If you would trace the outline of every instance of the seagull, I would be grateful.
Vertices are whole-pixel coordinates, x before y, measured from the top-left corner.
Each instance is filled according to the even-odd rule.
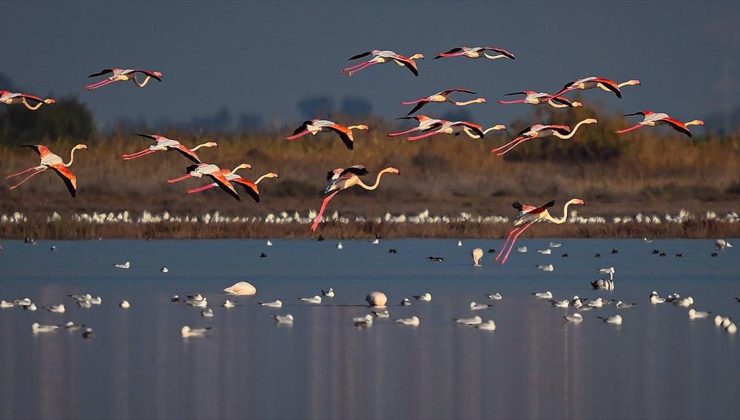
[[[597,317],[606,323],[612,324],[615,325],[621,325],[623,321],[621,315],[613,315],[615,316],[605,317]]]
[[[380,242],[379,238],[375,238],[371,243],[371,244],[376,245],[380,243]]]
[[[369,327],[373,325],[374,317],[373,315],[369,314],[366,315],[362,317],[354,317],[352,318],[355,326],[362,327]]]
[[[517,252],[521,253],[525,253],[528,252],[528,248],[526,246],[522,246],[517,248]]]
[[[54,313],[65,313],[66,311],[64,304],[60,303],[61,304],[52,305],[51,307],[47,308],[48,311]]]
[[[711,312],[698,311],[693,308],[692,308],[688,310],[688,315],[690,319],[698,319],[705,318],[709,316]]]
[[[605,305],[605,301],[600,297],[596,299],[588,302],[587,306],[594,308],[600,308],[604,306]]]
[[[534,293],[531,294],[535,296],[535,297],[543,299],[548,299],[548,300],[553,298],[553,296],[552,292],[548,290],[549,291]]]
[[[430,302],[432,299],[432,297],[430,293],[426,292],[420,295],[415,295],[414,298],[419,301],[421,301]]]
[[[130,304],[127,300],[122,300],[119,305],[120,308],[125,309],[129,309],[131,305]]]
[[[672,302],[675,306],[676,305],[683,307],[688,307],[694,304],[694,299],[690,296],[685,298],[676,300]]]
[[[268,239],[266,242],[267,247],[268,246],[272,246],[274,244],[271,242],[272,241]]]
[[[71,332],[77,331],[78,330],[84,327],[84,325],[80,325],[76,324],[72,321],[68,321],[68,322],[64,324],[65,329],[66,329]]]
[[[720,315],[716,315],[714,319],[715,326],[719,327],[725,320],[726,318],[729,322],[729,318]]]
[[[373,315],[378,318],[389,318],[390,316],[389,311],[387,310],[373,310]]]
[[[616,272],[614,267],[609,267],[607,268],[603,268],[599,269],[600,274],[601,273],[608,274],[611,281],[612,280],[613,280],[615,272]]]
[[[292,325],[294,320],[294,318],[292,314],[281,315],[275,314],[270,314],[273,319],[279,324],[288,324]]]
[[[92,305],[101,305],[102,303],[102,298],[99,296],[92,298],[89,300]]]
[[[163,273],[168,273],[169,271],[167,267],[165,266],[164,266],[159,270]]]
[[[400,303],[401,306],[410,306],[411,304],[410,300],[407,298],[403,298],[401,302]]]
[[[82,338],[85,339],[90,339],[94,338],[93,328],[86,327],[83,332],[82,334]]]
[[[302,301],[311,304],[317,304],[315,305],[321,304],[322,299],[321,298],[320,296],[316,295],[315,296],[306,298],[298,298]]]
[[[259,302],[260,305],[264,307],[277,308],[282,308],[283,304],[281,300],[276,300],[272,302]]]
[[[192,328],[186,325],[181,328],[181,335],[183,338],[200,337],[205,337],[210,327],[202,328]]]
[[[615,287],[614,282],[614,281],[610,279],[610,280],[599,279],[592,282],[591,283],[593,289],[601,289],[609,291],[613,291]]]
[[[334,298],[335,297],[335,293],[333,288],[330,287],[328,290],[321,290],[322,295],[330,298]]]
[[[37,307],[35,303],[31,303],[31,304],[27,306],[23,306],[24,309],[27,310],[32,311],[32,312],[37,310]]]
[[[558,248],[562,246],[562,243],[552,242],[550,242],[549,245],[550,248]]]
[[[652,291],[650,295],[650,302],[653,304],[658,304],[665,303],[666,301],[666,299],[659,296],[656,291]]]
[[[549,249],[539,250],[537,252],[543,255],[551,255],[552,252],[551,249],[547,248]]]
[[[188,299],[184,302],[188,305],[192,307],[201,308],[206,308],[208,304],[207,302],[207,298],[206,298],[199,294],[195,295],[197,296],[192,297],[188,297]]]
[[[415,326],[419,326],[420,324],[420,320],[417,316],[413,316],[410,318],[406,318],[396,319],[395,322],[398,323],[405,325]]]
[[[180,298],[179,295],[173,295],[170,299],[171,302],[180,302]]]
[[[474,264],[472,265],[475,267],[479,267],[481,266],[480,262],[482,259],[484,254],[482,248],[475,248],[472,252],[472,256]]]
[[[638,304],[635,303],[625,303],[621,301],[618,301],[616,305],[616,308],[621,309],[628,309]]]
[[[5,309],[12,308],[16,305],[12,302],[10,302],[3,300],[1,301],[0,302],[0,308]]]
[[[557,300],[552,300],[550,301],[554,307],[561,308],[567,308],[570,306],[570,302],[566,299],[565,300],[555,301]]]
[[[496,329],[496,325],[494,321],[493,320],[489,320],[476,325],[475,324],[475,328],[482,330],[490,331],[494,331]]]
[[[207,317],[209,318],[214,316],[214,313],[212,309],[210,308],[206,308],[201,311],[201,316],[203,317]]]
[[[223,305],[224,308],[228,309],[233,308],[236,306],[234,301],[233,301],[226,299]]]
[[[457,244],[458,247],[462,247],[463,245],[462,241],[460,239]]]
[[[735,323],[731,322],[725,329],[727,332],[731,334],[735,334],[737,331],[737,327]]]
[[[578,323],[582,322],[583,320],[583,316],[578,313],[574,313],[569,315],[564,316],[564,319],[569,322]]]
[[[554,267],[552,264],[548,264],[546,265],[537,265],[536,267],[543,271],[547,272],[551,272],[554,271]]]
[[[343,245],[340,241],[336,246],[336,248],[340,250],[343,249]]]
[[[675,303],[680,299],[680,295],[677,293],[671,293],[666,297],[666,301],[669,303]]]
[[[14,300],[13,303],[18,306],[25,307],[27,307],[33,304],[33,303],[30,298],[26,297],[26,298]]]
[[[482,304],[480,304],[473,301],[473,302],[470,303],[470,309],[473,310],[479,310],[486,309],[492,305]]]
[[[502,296],[499,292],[495,292],[497,293],[489,294],[486,296],[491,300],[502,300],[503,297]]]
[[[34,334],[43,333],[48,333],[55,332],[59,327],[55,325],[42,325],[37,322],[34,322],[31,327]]]
[[[577,295],[573,297],[570,303],[571,305],[577,309],[583,306],[583,304],[580,298]]]
[[[473,316],[475,317],[467,318],[458,318],[454,319],[455,322],[459,324],[466,325],[478,325],[482,323],[482,320],[480,316]]]
[[[124,269],[129,269],[131,265],[130,261],[126,261],[125,263],[121,263],[117,264],[114,265],[115,268]]]
[[[719,251],[723,250],[726,248],[731,248],[734,246],[733,245],[724,239],[717,239],[715,242],[715,246]]]

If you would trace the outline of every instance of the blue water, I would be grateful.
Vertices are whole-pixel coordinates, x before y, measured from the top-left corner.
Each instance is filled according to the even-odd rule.
[[[551,256],[538,254],[551,240],[520,240],[530,251],[524,255],[514,251],[506,267],[494,266],[492,254],[486,254],[483,268],[473,268],[469,252],[475,247],[500,249],[502,241],[465,241],[461,248],[453,240],[385,240],[375,246],[366,241],[345,241],[341,251],[331,242],[276,240],[271,248],[262,241],[44,241],[35,246],[7,241],[0,256],[0,299],[30,298],[41,306],[64,302],[67,314],[0,308],[0,418],[621,418],[736,418],[740,410],[740,339],[715,326],[711,318],[689,321],[685,307],[648,304],[650,291],[694,296],[696,308],[730,316],[740,322],[740,306],[733,297],[740,294],[740,250],[729,249],[712,259],[713,241],[703,240],[562,240]],[[625,323],[618,328],[596,319],[617,313],[613,305],[585,313],[582,325],[564,323],[565,312],[529,295],[549,288],[557,298],[602,296],[639,304],[621,312]],[[378,289],[389,295],[391,320],[378,319],[371,328],[357,329],[350,318],[366,314],[365,294]],[[89,325],[95,332],[94,340],[82,340],[79,331],[32,335],[30,323],[61,324],[69,320]],[[196,309],[170,302],[170,296],[204,292],[215,312],[215,318],[202,318]],[[258,287],[257,297],[235,297],[238,307],[227,310],[220,306],[226,297],[222,288],[244,279]],[[615,292],[592,291],[589,283],[598,277],[597,268],[617,267]],[[487,332],[454,324],[452,318],[475,316],[496,320],[497,331]],[[333,286],[338,296],[319,306],[304,305],[297,300]],[[88,292],[103,297],[103,305],[78,309],[68,294]],[[184,325],[213,327],[208,338],[182,339],[179,330]],[[505,297],[487,310],[471,312],[470,301],[488,303],[485,294],[497,291]],[[398,307],[400,299],[429,291],[433,301]],[[291,313],[296,317],[293,327],[277,326],[268,314]],[[415,328],[395,324],[392,319],[419,315],[422,326]],[[280,298],[286,305],[280,310],[263,308],[255,303]],[[535,264],[554,264],[555,272],[540,272]],[[120,299],[128,299],[133,307],[126,312],[117,306]],[[114,269],[113,264],[131,260],[131,270]],[[425,261],[430,255],[446,257],[443,263]],[[666,258],[650,254],[653,248],[667,251]]]

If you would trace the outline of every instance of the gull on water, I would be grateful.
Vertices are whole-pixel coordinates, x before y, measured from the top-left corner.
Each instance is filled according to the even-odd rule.
[[[570,306],[570,302],[567,299],[563,300],[559,300],[561,301],[553,300],[550,301],[554,307],[561,308],[567,308]]]
[[[322,299],[320,296],[316,295],[312,297],[309,297],[299,298],[300,301],[311,304],[317,304],[315,305],[321,304]]]
[[[591,284],[593,289],[600,289],[609,291],[613,291],[615,287],[615,284],[613,280],[598,279],[590,283]]]
[[[121,263],[117,264],[114,265],[115,268],[124,269],[128,269],[132,266],[131,265],[130,261],[126,261],[125,263]]]
[[[650,295],[650,302],[653,304],[659,304],[667,302],[665,298],[661,298],[656,291],[652,291]]]
[[[604,306],[607,302],[603,299],[600,296],[599,298],[589,301],[587,305],[590,307],[595,308],[600,308]]]
[[[230,300],[226,299],[223,305],[224,308],[228,309],[233,308],[236,306],[235,302]]]
[[[34,334],[55,332],[59,327],[55,325],[42,325],[37,322],[34,322],[31,326]]]
[[[61,304],[56,304],[51,306],[48,308],[46,309],[50,312],[55,313],[65,313],[66,311],[64,304],[60,303]]]
[[[616,272],[614,267],[609,267],[607,268],[603,268],[599,269],[600,274],[601,273],[608,274],[611,281],[612,280],[613,280],[615,272]]]
[[[583,306],[582,300],[578,297],[580,296],[574,295],[570,303],[571,306],[576,308],[577,309]]]
[[[699,311],[698,311],[693,308],[692,308],[688,310],[688,315],[690,319],[698,319],[705,318],[709,316],[711,312]]]
[[[364,327],[369,327],[373,325],[374,317],[373,315],[369,314],[366,315],[362,317],[353,317],[353,322],[355,326]]]
[[[716,315],[714,319],[714,322],[717,327],[720,327],[725,320],[727,320],[728,324],[728,326],[730,321],[728,317],[725,317],[721,315]]]
[[[270,302],[259,302],[260,305],[265,307],[276,308],[282,308],[283,304],[281,300],[277,299],[279,300],[277,300]]]
[[[493,300],[502,300],[503,297],[502,296],[499,292],[498,292],[491,294],[487,294],[488,299]]]
[[[575,313],[568,315],[564,316],[564,319],[569,322],[575,323],[579,323],[583,321],[583,316],[579,313]]]
[[[266,246],[271,246],[273,245],[272,241],[268,239],[266,242]]]
[[[130,305],[129,301],[125,300],[122,300],[119,305],[120,308],[125,309],[129,309],[131,305]]]
[[[414,298],[419,301],[430,302],[432,299],[432,297],[430,293],[426,292],[420,295],[415,295]]]
[[[550,255],[552,254],[552,250],[550,249],[546,249],[542,250],[537,250],[537,252],[543,255]]]
[[[292,314],[281,315],[277,314],[270,314],[273,319],[279,324],[288,324],[292,325],[294,320],[294,318]]]
[[[517,252],[521,253],[525,253],[528,252],[528,248],[525,246],[520,246],[522,247],[517,247]]]
[[[694,304],[694,299],[690,296],[688,296],[688,297],[672,301],[673,304],[679,306],[684,307],[688,307]]]
[[[168,273],[169,271],[169,270],[166,266],[162,266],[164,267],[161,267],[160,271],[163,273]]]
[[[476,315],[476,316],[469,318],[459,318],[453,319],[456,323],[464,325],[478,325],[482,323],[482,319],[481,317]]]
[[[398,323],[405,325],[415,326],[419,326],[420,324],[420,320],[417,316],[413,316],[409,318],[406,318],[396,319],[395,322]]]
[[[621,301],[618,301],[616,304],[616,308],[621,309],[628,309],[638,304],[635,303],[625,303]]]
[[[79,325],[75,323],[72,321],[68,321],[68,322],[64,324],[64,326],[68,331],[72,332],[77,331],[84,327],[84,325]]]
[[[333,298],[335,297],[335,293],[333,288],[330,287],[328,290],[321,290],[322,295],[326,297]]]
[[[204,308],[208,306],[207,300],[208,299],[199,293],[194,296],[188,296],[187,300],[184,300],[186,304],[192,307],[200,308]]]
[[[475,328],[482,330],[489,331],[493,331],[496,329],[496,325],[494,321],[493,320],[489,320],[476,325],[475,324]]]
[[[373,315],[378,318],[389,318],[390,316],[389,311],[387,310],[373,310]]]
[[[0,303],[0,308],[4,309],[13,308],[15,305],[15,303],[3,300],[1,300]]]
[[[200,337],[205,337],[207,333],[210,329],[210,327],[202,328],[192,328],[186,325],[181,328],[181,335],[183,338]]]
[[[457,244],[458,247],[462,247],[463,245],[462,241],[460,239]]]
[[[376,245],[380,243],[379,237],[378,239],[377,237],[370,243]]]
[[[94,333],[92,328],[86,327],[83,332],[82,334],[82,338],[85,339],[90,339],[94,338]]]
[[[717,239],[715,242],[715,247],[719,250],[723,250],[726,248],[731,248],[734,246],[733,245],[724,239]]]
[[[558,248],[562,246],[562,244],[560,243],[554,242],[550,242],[549,245],[550,248]]]
[[[212,309],[210,308],[206,308],[201,311],[201,316],[203,317],[207,317],[209,318],[214,316],[214,313]]]
[[[532,293],[532,295],[538,298],[544,299],[548,299],[548,300],[553,298],[553,296],[552,292],[548,290],[549,291],[542,292]]]
[[[340,250],[343,249],[343,245],[342,242],[339,242],[336,246],[336,248]]]
[[[489,308],[492,305],[476,303],[474,301],[469,304],[471,310],[481,310]]]
[[[35,303],[31,303],[31,304],[27,306],[23,306],[24,309],[27,310],[32,311],[32,312],[37,310],[37,305]]]
[[[401,302],[400,303],[401,306],[410,306],[411,304],[410,300],[407,298],[403,298]]]
[[[597,317],[606,323],[616,325],[621,325],[623,322],[623,318],[619,315],[612,315],[614,316],[606,317]]]
[[[536,267],[543,271],[547,272],[551,272],[554,271],[554,267],[552,264],[548,264],[546,265],[537,265]]]

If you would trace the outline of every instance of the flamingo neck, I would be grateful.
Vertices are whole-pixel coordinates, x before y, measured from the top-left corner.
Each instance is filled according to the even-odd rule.
[[[268,174],[264,174],[261,176],[255,181],[254,180],[254,184],[258,184],[264,179],[273,177],[270,175],[272,174],[266,173]]]
[[[191,151],[195,151],[199,149],[199,148],[206,147],[211,147],[209,143],[208,142],[206,143],[200,144],[192,148]]]
[[[637,84],[638,84],[638,82],[634,80],[630,80],[618,84],[617,87],[620,88],[624,87],[625,86],[631,86]]]
[[[685,126],[698,125],[696,126],[704,125],[704,122],[700,120],[693,120],[684,123]]]
[[[43,105],[44,105],[44,102],[40,102],[38,103],[34,106],[30,105],[24,97],[22,100],[23,105],[28,109],[31,110],[36,110]]]
[[[481,102],[481,98],[476,98],[478,99],[475,99],[467,101],[461,101],[463,102],[457,101],[452,101],[455,105],[460,106],[464,106],[472,104]]]
[[[360,129],[364,129],[364,126],[360,125],[352,125],[354,126],[350,126],[346,127],[351,131],[351,130]]]
[[[559,132],[555,131],[554,130],[553,135],[559,138],[564,139],[569,139],[573,137],[574,136],[581,125],[586,124],[587,120],[584,120],[576,124],[570,133],[566,135],[560,134]]]
[[[132,79],[135,84],[141,88],[145,87],[147,85],[151,78],[151,76],[146,76],[143,82],[139,83],[137,79],[136,75],[135,73]],[[196,149],[191,149],[194,150]]]
[[[379,185],[381,177],[386,173],[392,172],[392,168],[386,168],[378,173],[374,184],[369,186],[362,181],[362,180],[358,178],[357,184],[361,187],[366,190],[372,190],[376,189]]]
[[[484,55],[487,59],[492,60],[500,59],[506,57],[502,54],[494,55],[490,55],[486,53],[484,53]]]
[[[551,100],[550,99],[547,103],[554,108],[562,108],[569,107],[569,105],[558,103]]]
[[[563,215],[559,218],[555,218],[551,216],[548,212],[545,218],[552,223],[557,224],[562,224],[566,222],[569,212],[568,214],[568,209],[570,205],[574,204],[574,200],[569,200],[569,201],[565,203],[563,210]]]
[[[63,163],[63,165],[67,167],[71,166],[74,160],[74,154],[77,149],[78,151],[78,148],[76,147],[72,149],[70,153],[70,159],[68,163]]]

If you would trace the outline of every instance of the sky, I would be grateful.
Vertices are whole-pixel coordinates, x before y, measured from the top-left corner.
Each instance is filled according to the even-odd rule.
[[[585,99],[625,113],[649,109],[665,112],[685,121],[715,113],[724,115],[740,105],[740,2],[630,2],[463,2],[401,1],[199,2],[3,2],[0,30],[0,71],[31,94],[76,95],[91,108],[99,125],[108,127],[121,119],[182,120],[211,115],[224,107],[234,114],[259,114],[267,123],[290,124],[304,119],[295,104],[309,96],[330,96],[338,103],[346,96],[367,98],[376,113],[388,118],[404,115],[410,108],[399,103],[452,87],[470,88],[488,98],[488,104],[468,106],[476,122],[487,125],[523,117],[530,110],[524,105],[500,105],[494,102],[504,93],[521,90],[558,91],[566,82],[588,76],[601,76],[620,81],[639,78],[643,86],[623,89],[623,100],[601,91],[585,91]],[[372,67],[349,78],[340,73],[350,56],[373,49],[389,49],[405,55],[421,52],[427,57],[419,62],[419,78],[407,70],[391,64]],[[141,68],[163,71],[165,80],[140,89],[129,83],[86,92],[87,75],[108,67]],[[462,46],[499,46],[515,53],[517,60],[431,59],[436,53]],[[431,104],[425,111],[433,116],[451,110],[451,105]]]

